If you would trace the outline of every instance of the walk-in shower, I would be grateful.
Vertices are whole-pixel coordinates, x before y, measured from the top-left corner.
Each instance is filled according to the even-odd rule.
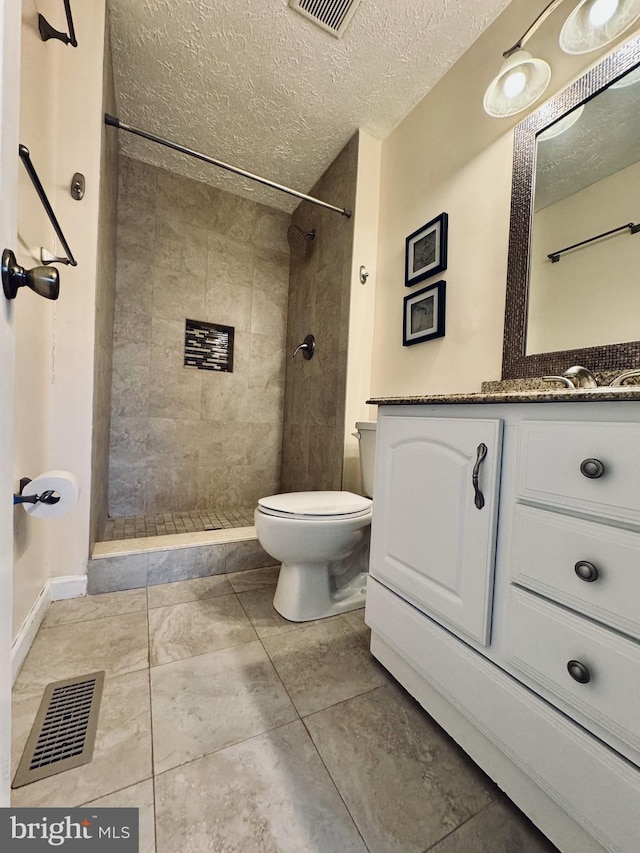
[[[98,536],[104,541],[158,537],[168,534],[199,534],[253,526],[253,511],[259,497],[279,491],[284,397],[290,257],[287,235],[292,215],[138,160],[121,156],[117,209],[119,224],[117,241],[108,516]]]
[[[352,243],[351,211],[320,200],[340,194],[345,187],[352,203],[355,195],[351,182],[341,180],[345,171],[355,179],[355,168],[330,170],[314,188],[314,197],[273,184],[305,202],[292,217],[289,213],[222,191],[218,188],[120,154],[118,206],[117,277],[114,334],[108,517],[98,536],[105,545],[124,539],[151,539],[168,534],[195,534],[198,540],[210,534],[217,542],[227,528],[235,540],[243,528],[253,529],[253,512],[259,497],[282,491],[285,461],[287,476],[321,489],[338,478],[341,461],[336,397],[336,376],[318,376],[324,409],[312,402],[303,424],[287,402],[293,398],[284,385],[296,380],[288,366],[292,349],[288,335],[298,344],[298,319],[308,333],[308,311],[301,297],[308,284],[289,294],[290,259],[306,259],[298,273],[315,288],[318,263],[330,274],[335,297],[327,302],[325,285],[316,318],[323,333],[324,352],[337,327],[333,311],[349,281],[343,253]],[[185,360],[185,316],[189,323],[233,330],[233,369],[223,372],[195,367]],[[131,127],[108,115],[105,123],[222,168],[228,165]],[[304,444],[314,442],[313,454],[305,454],[298,469],[288,447],[291,429],[300,429]],[[321,234],[331,234],[336,253],[310,251]],[[331,423],[331,440],[315,448],[325,416]],[[331,228],[336,213],[341,214],[345,229]],[[355,137],[346,159],[358,151]],[[149,549],[164,547],[149,541]],[[271,186],[273,182],[247,175]]]
[[[342,320],[351,284],[353,218],[343,216],[341,228],[333,210],[305,203],[292,215],[121,154],[119,164],[118,220],[109,485],[109,517],[93,549],[88,569],[90,593],[99,593],[272,565],[256,538],[252,515],[259,497],[289,491],[341,488],[343,461],[347,326]],[[219,372],[184,366],[186,319],[234,327],[233,371]],[[358,140],[355,136],[312,190],[321,197],[345,197],[354,205]],[[322,359],[314,363],[290,355],[309,330],[310,310]],[[309,382],[309,365],[320,365]],[[294,260],[302,250],[304,262]]]

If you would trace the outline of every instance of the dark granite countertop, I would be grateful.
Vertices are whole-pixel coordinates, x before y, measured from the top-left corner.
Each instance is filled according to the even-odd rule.
[[[625,386],[616,388],[578,389],[567,389],[563,388],[540,390],[529,389],[521,390],[486,391],[450,394],[397,397],[381,397],[368,399],[366,404],[379,405],[429,405],[483,403],[534,403],[581,402],[640,401],[640,386]]]

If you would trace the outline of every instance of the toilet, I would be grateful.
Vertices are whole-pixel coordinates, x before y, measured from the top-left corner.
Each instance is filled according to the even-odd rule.
[[[366,497],[345,491],[312,491],[288,493],[260,498],[255,513],[255,525],[258,539],[265,551],[282,564],[273,603],[276,610],[289,621],[300,622],[328,617],[364,606],[369,559],[369,545],[372,511],[373,473],[375,454],[375,423],[357,422],[356,427],[359,440],[362,487]]]

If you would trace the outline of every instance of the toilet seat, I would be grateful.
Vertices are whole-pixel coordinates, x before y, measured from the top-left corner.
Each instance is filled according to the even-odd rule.
[[[307,491],[268,496],[258,500],[259,511],[267,515],[302,520],[329,520],[339,518],[353,518],[366,515],[371,512],[372,500],[346,491]]]

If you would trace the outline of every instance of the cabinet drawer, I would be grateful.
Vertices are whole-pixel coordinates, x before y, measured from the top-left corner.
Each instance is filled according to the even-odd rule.
[[[519,427],[519,438],[517,486],[518,496],[522,499],[585,512],[603,518],[628,522],[640,526],[640,424],[630,423],[539,422],[525,421]],[[601,475],[591,479],[580,470],[584,460],[599,460],[605,468]]]
[[[515,507],[511,557],[511,574],[515,582],[561,603],[623,632],[640,639],[640,534],[521,505]],[[596,579],[592,581],[581,579],[596,574]]]
[[[507,649],[507,657],[511,665],[536,685],[536,691],[569,715],[637,762],[640,749],[640,716],[638,712],[640,701],[640,646],[635,642],[597,625],[586,619],[572,614],[529,593],[513,588],[511,594]],[[579,683],[570,676],[567,666],[571,660],[585,667],[590,679],[587,683]],[[632,746],[631,756],[625,746]]]

